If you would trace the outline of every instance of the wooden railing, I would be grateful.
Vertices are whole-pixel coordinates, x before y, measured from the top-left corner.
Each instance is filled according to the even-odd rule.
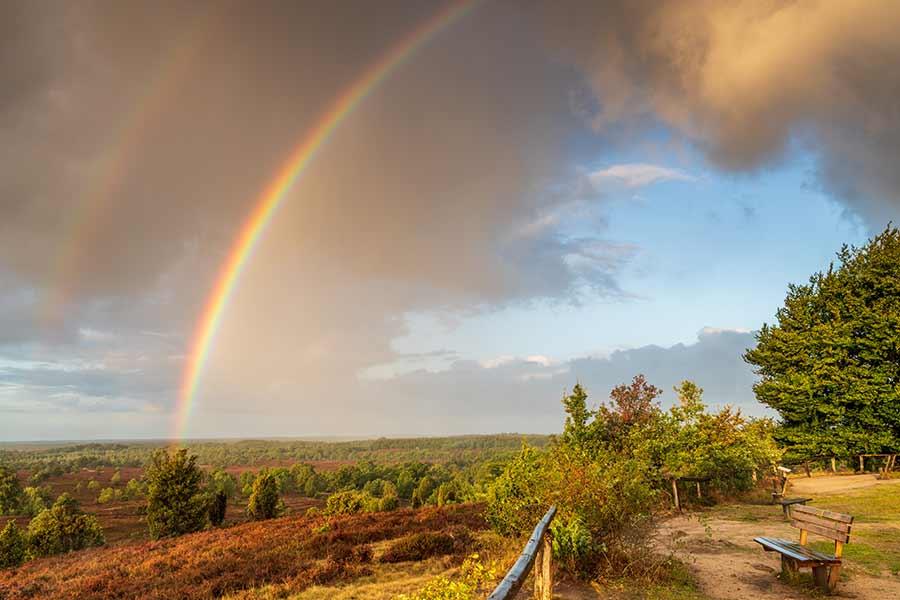
[[[488,596],[488,600],[513,600],[532,570],[536,565],[534,577],[534,599],[539,600],[550,600],[552,596],[551,546],[547,531],[557,511],[555,506],[549,509],[537,525],[518,559],[492,593]]]

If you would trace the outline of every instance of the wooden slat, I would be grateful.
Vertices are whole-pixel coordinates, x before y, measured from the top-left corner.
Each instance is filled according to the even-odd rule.
[[[791,525],[793,526],[838,542],[849,543],[849,534],[847,533],[836,531],[832,529],[791,519]]]
[[[793,511],[792,509],[790,515],[793,520],[800,521],[822,527],[845,533],[849,533],[851,528],[851,524],[832,520],[798,511]]]
[[[779,539],[760,537],[753,540],[762,545],[765,549],[778,552],[802,563],[806,566],[811,566],[819,564],[833,564],[841,562],[832,556],[812,550],[797,543]]]
[[[794,505],[791,511],[797,511],[824,518],[845,523],[853,523],[853,517],[849,515],[803,505]]]

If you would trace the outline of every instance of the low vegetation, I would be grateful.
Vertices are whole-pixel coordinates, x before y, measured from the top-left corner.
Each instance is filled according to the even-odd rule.
[[[243,592],[265,587],[272,590],[272,597],[285,597],[314,585],[364,576],[368,571],[372,544],[425,532],[439,532],[457,528],[477,533],[487,527],[481,506],[468,504],[328,518],[297,516],[249,523],[141,544],[99,548],[25,563],[18,570],[0,570],[0,597],[10,600],[37,598],[49,600],[78,597],[102,600],[126,598],[168,599],[172,598],[203,599],[231,594],[238,598]]]

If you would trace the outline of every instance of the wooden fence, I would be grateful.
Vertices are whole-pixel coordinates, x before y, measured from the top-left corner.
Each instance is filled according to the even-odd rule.
[[[557,510],[555,506],[549,509],[537,525],[518,559],[492,593],[488,596],[488,600],[513,600],[534,567],[534,599],[539,600],[550,600],[552,596],[552,577],[551,564],[552,550],[548,532],[549,526],[556,514]]]

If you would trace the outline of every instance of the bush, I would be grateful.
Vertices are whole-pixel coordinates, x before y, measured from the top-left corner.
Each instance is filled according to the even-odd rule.
[[[28,525],[29,556],[39,557],[68,552],[85,548],[104,544],[104,537],[101,527],[94,516],[85,514],[74,499],[64,493],[56,501],[51,508],[43,510]]]
[[[380,507],[380,500],[365,492],[353,490],[346,490],[348,491],[337,492],[329,496],[327,500],[324,512],[329,515],[349,515],[367,512],[377,512]]]
[[[97,499],[98,504],[105,504],[110,502],[117,501],[121,499],[123,494],[121,490],[110,487],[102,489]]]
[[[179,449],[171,453],[161,448],[153,454],[145,476],[147,483],[147,495],[148,501],[146,518],[150,534],[153,539],[184,534],[201,530],[206,524],[208,507],[206,497],[201,493],[200,484],[203,476],[196,464],[196,456],[188,454],[187,449]]]
[[[421,561],[431,557],[465,553],[469,551],[474,541],[470,532],[463,528],[454,528],[439,532],[421,532],[404,537],[391,543],[380,557],[380,562],[387,563]]]
[[[254,481],[247,507],[247,513],[250,518],[256,520],[270,519],[279,516],[285,509],[279,495],[279,485],[278,480],[270,471],[262,470]]]
[[[27,553],[27,541],[25,536],[17,526],[15,521],[10,520],[0,534],[0,568],[7,568],[19,566],[25,560]]]
[[[135,500],[141,498],[145,495],[145,490],[143,485],[137,480],[132,478],[130,479],[125,487],[123,494],[124,499],[129,500]]]
[[[14,514],[19,511],[22,500],[22,489],[15,470],[5,465],[0,465],[0,514]]]
[[[37,487],[26,487],[23,491],[22,496],[22,500],[20,508],[20,513],[30,517],[34,517],[46,508],[51,499],[50,488],[48,487],[41,488]]]
[[[411,595],[403,594],[397,596],[396,600],[471,600],[480,592],[485,592],[485,586],[491,585],[497,576],[496,571],[491,567],[486,567],[481,561],[477,554],[473,554],[463,564],[460,570],[460,575],[455,581],[442,576],[432,580],[420,591]]]

